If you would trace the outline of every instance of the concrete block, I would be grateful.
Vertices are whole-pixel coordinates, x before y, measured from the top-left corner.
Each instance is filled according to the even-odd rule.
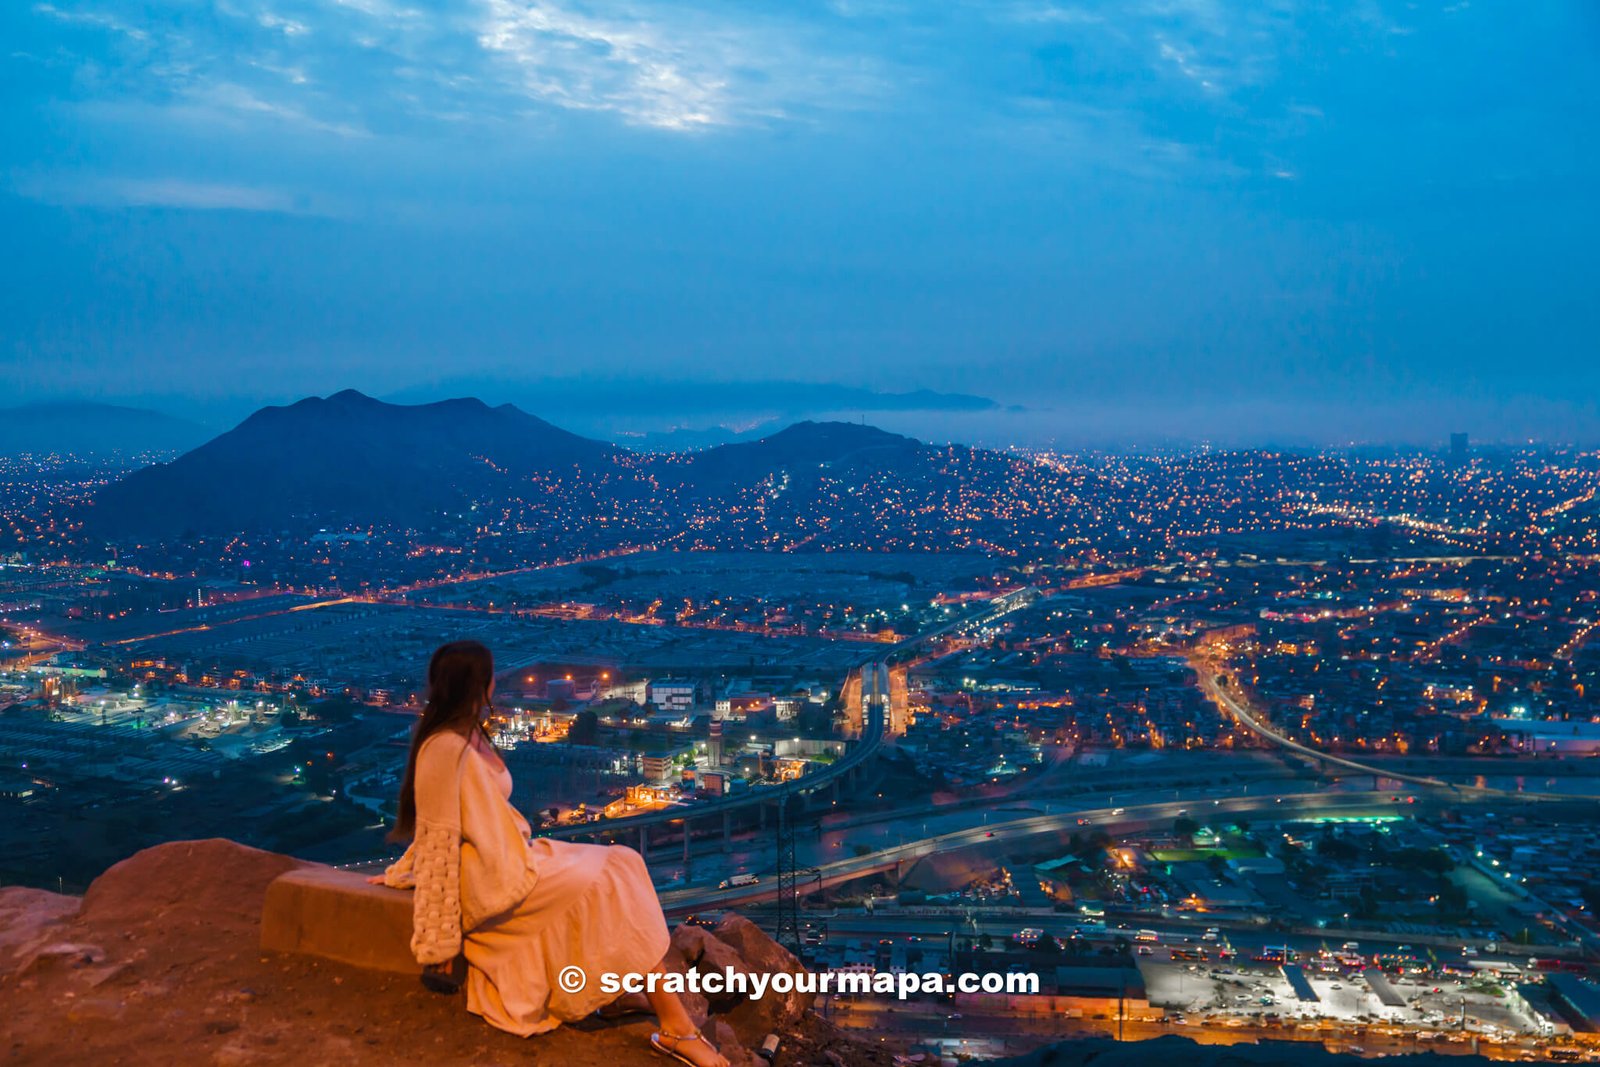
[[[364,876],[323,866],[308,866],[281,874],[267,887],[261,925],[262,950],[312,955],[360,967],[409,974],[421,972],[411,952],[413,903],[412,892],[367,883]]]

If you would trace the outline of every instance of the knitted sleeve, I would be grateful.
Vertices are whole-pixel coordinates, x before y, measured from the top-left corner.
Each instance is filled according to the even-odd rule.
[[[460,863],[462,839],[460,823],[460,773],[464,745],[454,733],[431,738],[419,753],[415,784],[417,809],[416,830],[411,850],[411,879],[414,886],[412,952],[422,965],[448,962],[461,951]]]
[[[412,950],[418,962],[424,965],[448,962],[460,952],[462,942],[459,874],[460,840],[459,831],[439,824],[425,824],[419,821],[415,840],[416,850],[413,871],[415,881]]]
[[[407,848],[400,858],[386,868],[383,874],[384,884],[392,888],[409,889],[414,888],[413,866],[415,855],[415,840]]]

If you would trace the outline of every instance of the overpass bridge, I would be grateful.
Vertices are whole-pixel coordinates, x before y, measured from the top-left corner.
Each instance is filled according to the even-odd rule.
[[[1238,723],[1263,740],[1283,750],[1308,758],[1321,765],[1437,790],[1459,794],[1463,799],[1470,797],[1557,801],[1575,799],[1562,794],[1516,791],[1492,787],[1452,782],[1438,777],[1379,767],[1351,758],[1323,751],[1297,741],[1272,728],[1241,699],[1224,687],[1220,680],[1220,665],[1202,654],[1190,657],[1190,665],[1196,672],[1202,692]]]
[[[985,824],[935,835],[801,870],[796,877],[797,890],[806,895],[865,877],[892,872],[903,877],[919,860],[935,854],[1025,841],[1033,837],[1070,834],[1080,829],[1079,819],[1088,819],[1095,829],[1121,834],[1171,824],[1172,820],[1194,808],[1196,800],[1189,798],[1123,804],[1116,808],[1086,807]],[[1336,815],[1350,817],[1387,815],[1416,810],[1416,806],[1400,804],[1376,793],[1320,793],[1214,798],[1206,814],[1270,814],[1278,818]],[[765,881],[757,885],[724,889],[709,885],[668,890],[658,894],[668,916],[679,916],[699,910],[727,908],[775,900],[780,889],[775,882]],[[1471,798],[1442,794],[1419,797],[1419,804],[1460,803]]]

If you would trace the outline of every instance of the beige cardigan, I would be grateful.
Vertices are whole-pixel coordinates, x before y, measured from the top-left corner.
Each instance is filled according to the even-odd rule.
[[[412,952],[422,965],[448,962],[460,952],[463,933],[518,906],[538,881],[528,856],[528,824],[506,799],[495,770],[481,754],[471,751],[467,739],[453,730],[441,730],[425,740],[418,754],[415,778],[416,826],[413,841],[402,857],[385,871],[384,880],[389,886],[415,889]]]

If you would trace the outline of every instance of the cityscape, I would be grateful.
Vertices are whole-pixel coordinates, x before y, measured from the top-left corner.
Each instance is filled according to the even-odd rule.
[[[1600,1062],[1600,137],[1600,4],[1399,0],[799,0],[755,5],[703,0],[29,0],[0,10],[0,1064],[150,1067],[633,1067],[1348,1067]]]
[[[1126,455],[942,450],[927,491],[959,486],[960,504],[907,491],[900,467],[924,471],[922,446],[903,440],[875,483],[815,477],[806,468],[852,470],[861,428],[838,427],[829,459],[769,450],[778,466],[669,515],[620,495],[527,554],[490,540],[521,519],[493,495],[468,506],[502,519],[462,527],[455,542],[395,526],[328,526],[299,515],[300,530],[118,542],[92,518],[129,466],[67,456],[9,459],[1,607],[0,797],[19,814],[0,828],[5,881],[80,893],[107,866],[164,839],[222,837],[356,871],[378,870],[398,853],[386,841],[427,654],[443,637],[480,639],[498,655],[492,731],[536,835],[627,844],[645,855],[668,915],[698,923],[736,909],[764,924],[811,966],[841,973],[976,970],[1039,973],[1038,993],[925,998],[898,1005],[837,994],[818,1008],[841,1031],[890,1037],[909,1054],[1004,1057],[1080,1034],[1133,1040],[1180,1032],[1208,1043],[1292,1040],[1370,1056],[1434,1048],[1506,1059],[1594,1059],[1600,859],[1591,831],[1600,801],[1599,451],[1474,446],[1464,433],[1432,450],[1186,451]],[[678,467],[695,459],[654,452],[624,457],[635,472]],[[861,497],[805,538],[818,498]],[[594,491],[583,477],[543,489],[557,498]],[[722,529],[715,516],[745,509],[752,518]]]

